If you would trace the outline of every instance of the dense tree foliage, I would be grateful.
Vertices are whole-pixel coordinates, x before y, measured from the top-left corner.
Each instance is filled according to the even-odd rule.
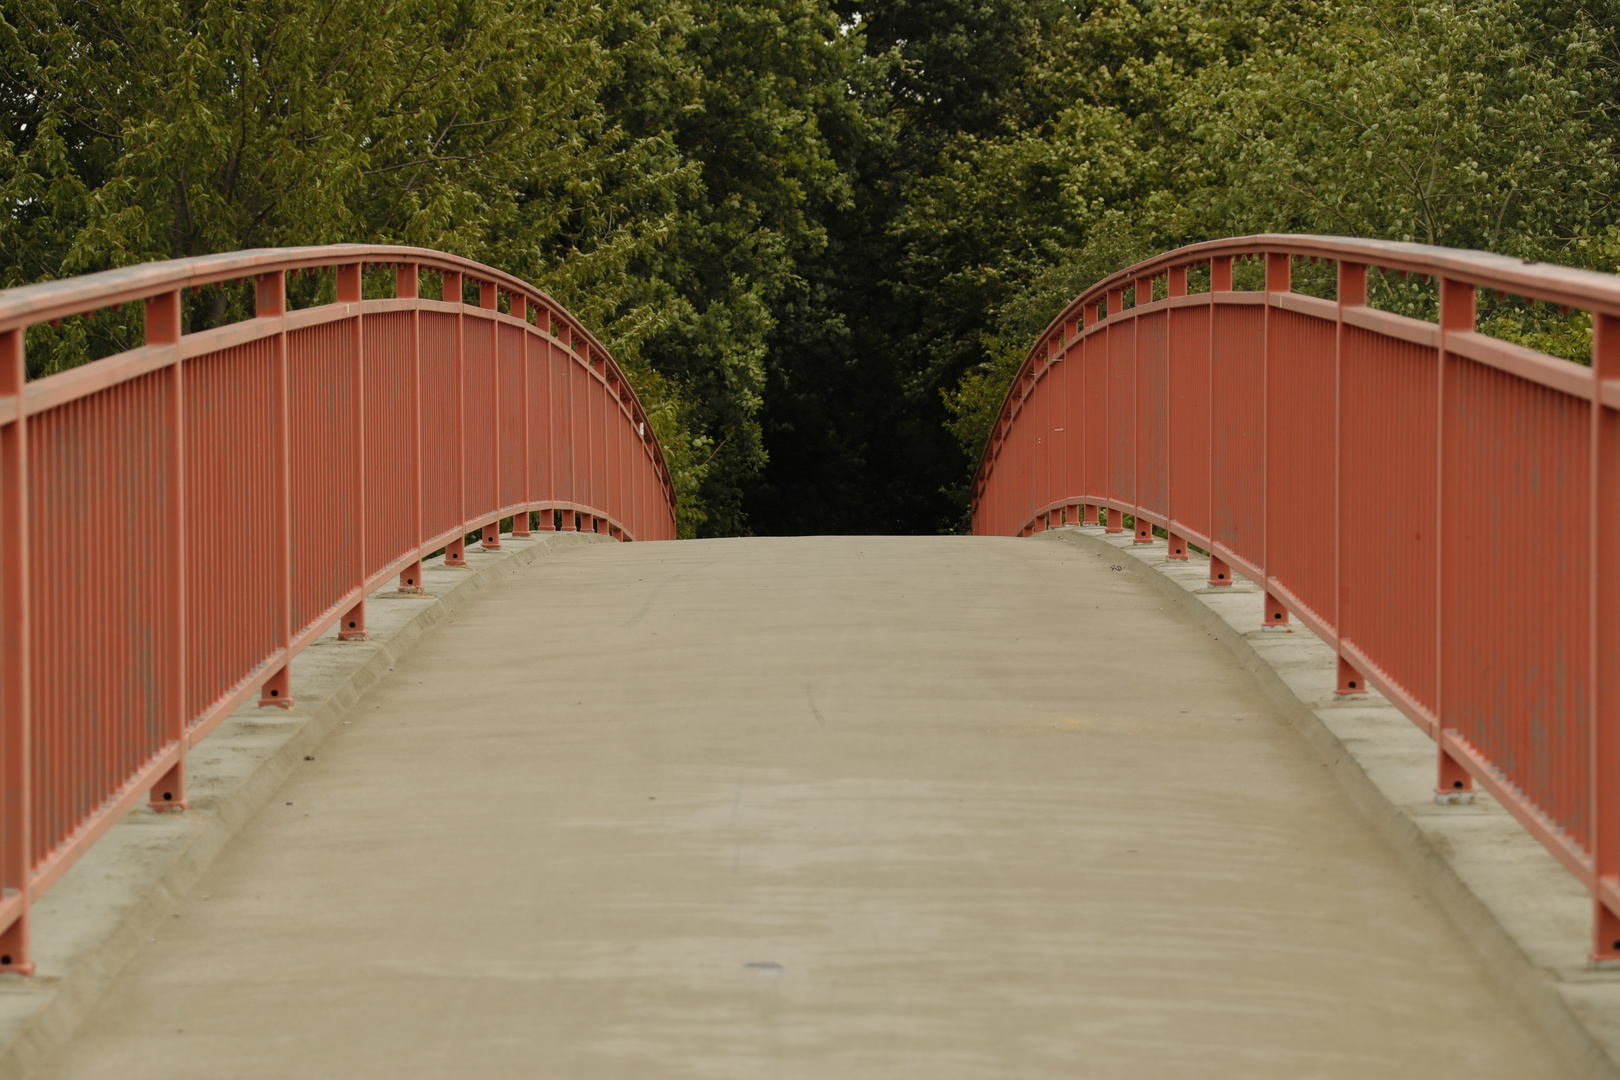
[[[677,471],[684,532],[947,531],[962,527],[969,471],[1013,368],[1055,309],[1091,281],[1157,250],[1198,239],[1256,231],[1305,231],[1409,239],[1612,269],[1620,258],[1620,213],[1614,205],[1619,12],[1568,0],[1358,0],[235,0],[0,0],[0,284],[10,285],[151,259],[267,245],[360,241],[419,243],[479,258],[541,283],[591,323],[632,374]],[[133,340],[136,328],[115,320],[42,332],[28,344],[35,375],[83,361]],[[1482,314],[1494,332],[1577,356],[1585,330],[1579,318],[1489,304]],[[186,317],[198,326],[230,317],[245,298],[224,293],[193,302]],[[1421,312],[1426,296],[1390,283],[1381,302]]]

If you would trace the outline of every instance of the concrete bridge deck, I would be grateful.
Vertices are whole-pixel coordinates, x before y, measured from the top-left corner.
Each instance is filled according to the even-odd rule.
[[[859,537],[583,545],[522,569],[425,637],[235,839],[116,981],[78,1036],[45,1070],[51,1077],[705,1077],[1543,1077],[1561,1075],[1558,1055],[1486,975],[1476,952],[1327,775],[1322,762],[1221,646],[1135,575],[1072,545],[1012,539]]]

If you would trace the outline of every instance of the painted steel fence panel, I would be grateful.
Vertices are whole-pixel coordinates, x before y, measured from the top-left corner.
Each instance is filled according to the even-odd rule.
[[[1109,447],[1109,428],[1113,418],[1112,410],[1106,406],[1106,392],[1108,369],[1107,333],[1093,330],[1083,341],[1085,370],[1086,400],[1085,448],[1083,471],[1085,479],[1083,492],[1091,494],[1093,507],[1107,498]]]
[[[1212,440],[1210,446],[1214,527],[1211,542],[1224,557],[1247,567],[1260,567],[1264,561],[1264,448],[1265,432],[1264,309],[1257,306],[1217,303],[1212,306],[1211,363]]]
[[[359,359],[351,324],[331,323],[287,334],[290,401],[292,539],[291,543],[292,625],[296,634],[332,610],[358,581],[355,545],[334,532],[340,526],[331,509],[353,502],[357,484],[359,444],[351,413],[355,372]]]
[[[341,639],[365,637],[365,595],[397,575],[401,591],[421,591],[421,560],[443,548],[447,563],[464,562],[465,537],[477,529],[495,547],[502,517],[527,536],[532,512],[553,529],[556,510],[625,541],[675,537],[674,486],[642,407],[603,348],[542,291],[489,267],[424,249],[348,246],[239,253],[136,267],[0,293],[0,970],[29,971],[29,907],[122,814],[145,801],[156,810],[184,810],[186,750],[244,702],[290,707],[295,654],[329,628]],[[146,345],[30,383],[25,380],[25,344],[29,328],[135,303],[144,304]],[[213,329],[184,334],[183,291],[251,281],[256,315]],[[331,270],[336,302],[288,310],[287,275]],[[361,285],[366,267],[394,267],[395,296],[364,299]],[[423,270],[442,278],[443,301],[418,295]],[[466,281],[478,285],[479,304],[462,303]],[[600,462],[592,486],[575,469]],[[593,428],[583,412],[588,397],[597,404]]]
[[[499,327],[499,346],[497,398],[499,402],[500,418],[496,428],[499,490],[497,494],[498,506],[504,510],[527,502],[525,439],[528,434],[526,423],[525,382],[526,372],[525,347],[531,335],[517,326],[504,324]]]
[[[1343,582],[1337,616],[1341,648],[1376,675],[1386,694],[1397,695],[1432,722],[1435,700],[1438,611],[1430,600],[1437,591],[1435,517],[1437,498],[1437,351],[1431,347],[1347,325],[1340,330],[1339,509],[1339,574]]]
[[[1169,310],[1165,309],[1146,314],[1136,320],[1138,337],[1136,406],[1137,456],[1136,464],[1137,504],[1144,519],[1150,518],[1161,526],[1167,523],[1169,514],[1168,411],[1169,398],[1167,338]]]
[[[419,383],[425,514],[425,530],[428,536],[445,536],[461,526],[465,518],[462,489],[461,375],[460,336],[460,316],[436,311],[419,312],[421,338]]]
[[[1589,841],[1589,755],[1587,655],[1590,629],[1585,618],[1568,619],[1568,611],[1583,611],[1590,584],[1587,530],[1577,528],[1556,543],[1530,549],[1528,523],[1583,520],[1589,495],[1590,407],[1585,401],[1461,357],[1447,357],[1443,377],[1441,503],[1441,656],[1438,693],[1442,721],[1514,780],[1526,798],[1583,848]]]
[[[269,572],[276,559],[276,535],[267,525],[275,515],[275,458],[271,404],[275,343],[263,339],[192,360],[185,365],[185,444],[190,468],[185,474],[187,580],[197,585],[186,592],[186,717],[193,720],[207,715],[211,707],[241,687],[276,648],[274,589]]]
[[[487,320],[463,316],[463,327],[463,461],[465,513],[468,517],[488,516],[497,510],[496,486],[498,465],[496,450],[500,419],[497,402],[497,379],[494,334],[495,326]]]
[[[1592,890],[1594,964],[1620,966],[1620,662],[1620,349],[1620,278],[1472,252],[1346,238],[1268,235],[1215,241],[1166,253],[1095,284],[1058,315],[1034,344],[989,434],[972,488],[974,532],[1014,536],[1081,519],[1119,532],[1122,514],[1135,515],[1137,542],[1151,542],[1155,525],[1168,532],[1170,558],[1184,557],[1188,540],[1210,550],[1210,585],[1230,585],[1239,573],[1263,587],[1267,626],[1301,619],[1338,653],[1338,694],[1383,693],[1438,744],[1436,799],[1457,802],[1482,786]],[[1475,308],[1481,289],[1593,313],[1592,368],[1576,365],[1477,333]],[[1368,268],[1437,281],[1438,322],[1395,315],[1368,306]],[[1334,300],[1294,292],[1292,267],[1304,259],[1337,266]],[[1060,431],[1073,438],[1056,469],[1031,445]],[[1260,288],[1236,289],[1234,263],[1253,260],[1265,270]],[[1190,270],[1208,273],[1208,289],[1189,293]]]
[[[1122,507],[1134,504],[1136,491],[1136,437],[1137,411],[1136,349],[1137,323],[1134,319],[1126,322],[1106,325],[1105,336],[1108,343],[1108,387],[1107,409],[1110,425],[1108,448],[1109,464],[1107,497],[1111,503]]]
[[[1263,549],[1267,571],[1314,620],[1313,626],[1332,621],[1335,590],[1334,547],[1329,533],[1335,506],[1335,422],[1336,408],[1335,359],[1336,319],[1282,309],[1266,311],[1267,335],[1265,374],[1266,519]]]
[[[414,311],[390,311],[363,320],[364,409],[365,425],[362,435],[364,454],[363,482],[371,512],[365,523],[365,566],[386,565],[414,550],[417,542],[416,501],[413,480],[416,455],[416,413]]]
[[[551,468],[551,437],[556,428],[551,408],[551,346],[548,327],[542,326],[542,333],[531,341],[528,357],[529,374],[527,386],[531,434],[528,446],[532,494],[536,500],[549,504],[554,501],[554,486]],[[553,526],[551,511],[540,516],[542,530]],[[549,323],[549,317],[542,312],[540,318]]]
[[[1208,306],[1170,308],[1170,335],[1167,345],[1167,379],[1170,398],[1168,427],[1171,530],[1208,548],[1212,531],[1209,445],[1211,436],[1210,395],[1210,314]]]
[[[48,565],[52,572],[31,574],[33,725],[30,788],[55,794],[35,808],[28,845],[37,861],[49,863],[94,814],[107,794],[141,766],[164,738],[167,718],[180,715],[180,696],[168,664],[181,645],[176,629],[176,569],[164,553],[183,540],[167,519],[156,530],[128,529],[125,543],[103,546],[88,542],[113,523],[140,521],[145,506],[167,506],[176,475],[173,443],[159,434],[171,422],[176,398],[174,379],[158,371],[41,414],[29,426],[30,549],[38,569]],[[152,587],[122,591],[120,582],[138,580]]]

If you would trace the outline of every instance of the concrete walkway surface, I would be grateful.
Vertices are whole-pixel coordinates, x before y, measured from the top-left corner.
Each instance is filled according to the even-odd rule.
[[[57,1078],[390,1077],[730,1078],[1549,1077],[1564,1075],[1557,1053],[1490,981],[1475,952],[1349,803],[1318,758],[1224,650],[1130,571],[1069,546],[1007,539],[854,537],[583,545],[528,566],[452,615],[387,676],[228,848],[121,976],[46,1075]]]

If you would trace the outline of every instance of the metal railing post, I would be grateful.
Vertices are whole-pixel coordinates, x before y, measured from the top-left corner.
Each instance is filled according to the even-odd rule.
[[[1614,781],[1620,774],[1620,673],[1613,659],[1620,654],[1620,569],[1613,554],[1620,549],[1620,412],[1607,401],[1607,391],[1620,390],[1620,317],[1594,312],[1592,356],[1593,380],[1589,514],[1590,597],[1588,662],[1591,682],[1589,783],[1591,798],[1591,840],[1594,876],[1593,966],[1606,967],[1620,966],[1620,915],[1613,903],[1620,894],[1620,784]]]
[[[1343,407],[1344,359],[1346,336],[1345,312],[1347,308],[1364,306],[1367,298],[1367,266],[1350,262],[1338,262],[1335,340],[1335,433],[1334,450],[1335,508],[1333,625],[1335,629],[1334,647],[1337,657],[1336,696],[1366,695],[1367,690],[1365,679],[1346,659],[1343,644],[1346,633],[1346,619],[1354,617],[1354,607],[1345,603],[1347,585],[1344,567],[1347,548],[1352,541],[1349,533],[1350,513],[1344,502],[1344,418]]]
[[[9,422],[0,421],[0,912],[0,970],[28,975],[34,970],[30,952],[30,883],[32,867],[31,666],[32,629],[29,592],[29,516],[25,350],[25,331],[20,328],[0,333],[0,401],[11,399],[13,415]]]
[[[1210,312],[1209,316],[1210,354],[1210,383],[1208,391],[1210,405],[1209,464],[1209,497],[1211,532],[1210,566],[1208,584],[1217,588],[1233,585],[1233,575],[1230,567],[1214,549],[1218,505],[1215,479],[1218,466],[1214,441],[1218,433],[1219,421],[1215,413],[1216,389],[1217,326],[1219,309],[1216,302],[1218,293],[1233,291],[1233,259],[1229,256],[1218,256],[1210,258]]]
[[[1090,492],[1089,429],[1094,420],[1096,404],[1092,399],[1092,388],[1089,381],[1091,362],[1089,358],[1091,343],[1085,342],[1081,348],[1080,381],[1081,419],[1078,431],[1079,447],[1077,458],[1079,473],[1078,489],[1083,500],[1080,509],[1080,525],[1098,525],[1097,506],[1094,494]],[[1083,304],[1078,314],[1076,325],[1077,341],[1083,341],[1088,326],[1096,323],[1095,304]]]
[[[516,537],[530,537],[530,507],[533,500],[530,461],[530,410],[529,373],[532,336],[528,329],[528,303],[526,294],[512,293],[509,298],[511,314],[519,321],[521,349],[518,358],[519,372],[518,387],[519,399],[520,450],[521,458],[518,468],[521,510],[514,510],[512,535]]]
[[[456,448],[456,472],[455,476],[457,497],[456,519],[458,524],[456,536],[445,546],[444,566],[466,567],[465,538],[467,523],[467,509],[465,479],[466,466],[465,427],[465,336],[462,274],[455,271],[441,271],[443,301],[456,303],[454,338],[453,392],[454,396],[454,433]]]
[[[398,592],[420,595],[425,592],[422,563],[423,545],[426,534],[421,403],[421,314],[419,306],[413,303],[409,313],[410,354],[411,470],[411,500],[412,547],[415,552],[415,559],[403,569],[399,577]],[[417,300],[419,296],[419,265],[405,262],[396,267],[396,298]]]
[[[1116,501],[1117,493],[1113,487],[1117,470],[1115,458],[1116,453],[1115,426],[1119,421],[1114,411],[1112,399],[1114,318],[1123,311],[1123,289],[1110,289],[1107,295],[1107,316],[1109,321],[1104,330],[1105,385],[1103,389],[1103,411],[1106,421],[1104,496],[1111,501]],[[1105,533],[1119,533],[1124,531],[1123,510],[1117,507],[1108,507],[1105,513]]]
[[[500,324],[498,318],[498,287],[492,283],[480,283],[480,307],[492,313],[488,323],[491,342],[491,409],[494,419],[488,426],[488,437],[491,442],[491,481],[496,519],[483,527],[481,546],[484,550],[501,549],[500,536],[501,482],[502,465],[501,456],[501,433],[502,429],[500,355]]]
[[[1436,743],[1438,760],[1436,798],[1442,802],[1472,802],[1474,786],[1472,775],[1447,751],[1445,656],[1445,645],[1449,621],[1446,617],[1444,571],[1446,528],[1444,509],[1447,486],[1448,459],[1445,449],[1447,400],[1448,338],[1451,333],[1474,331],[1476,315],[1477,289],[1469,283],[1441,277],[1439,281],[1439,346],[1436,352],[1435,487],[1434,563],[1435,571],[1435,638],[1434,642]]]
[[[271,409],[271,433],[273,468],[272,495],[274,510],[275,552],[273,574],[274,639],[280,651],[280,661],[262,685],[259,705],[291,708],[294,702],[290,684],[292,600],[291,565],[291,528],[290,375],[285,322],[285,270],[256,276],[256,316],[281,321],[281,330],[268,340],[272,342]]]
[[[1083,364],[1070,363],[1068,353],[1078,342],[1078,323],[1076,319],[1067,319],[1063,325],[1063,339],[1061,355],[1065,364],[1063,379],[1065,391],[1064,419],[1065,449],[1063,470],[1065,491],[1064,526],[1078,525],[1081,514],[1081,504],[1075,500],[1083,493],[1083,474],[1077,469],[1083,449],[1084,427],[1083,420],[1084,412],[1083,405],[1078,415],[1070,414],[1068,403],[1075,395],[1071,387],[1071,381],[1077,382],[1083,400],[1084,381]]]
[[[186,517],[186,454],[183,362],[178,349],[182,330],[180,294],[176,289],[151,298],[145,304],[145,344],[173,347],[174,358],[165,371],[167,439],[170,471],[165,480],[164,528],[167,534],[164,566],[171,582],[163,609],[170,654],[162,659],[164,681],[175,700],[162,718],[165,749],[173,745],[176,759],[149,791],[149,806],[158,812],[179,812],[188,808],[184,784],[184,758],[187,717],[186,711],[187,598],[186,549],[190,537]]]
[[[363,315],[361,311],[363,264],[338,265],[336,275],[336,298],[338,303],[354,306],[352,319],[345,322],[345,329],[354,336],[353,365],[350,381],[349,421],[355,437],[354,475],[350,487],[351,509],[348,545],[353,555],[350,579],[360,591],[357,600],[339,619],[338,640],[365,640],[369,636],[365,627],[368,526],[366,474],[364,343]]]
[[[1164,457],[1166,464],[1165,485],[1168,559],[1185,561],[1189,559],[1186,539],[1175,531],[1173,525],[1176,513],[1175,462],[1173,436],[1174,418],[1168,415],[1170,399],[1167,394],[1167,418]],[[1168,268],[1166,280],[1167,302],[1174,298],[1186,296],[1188,289],[1186,265],[1176,265]],[[1168,378],[1170,372],[1169,355],[1173,346],[1174,308],[1166,312],[1166,370]]]
[[[1275,308],[1271,302],[1271,294],[1291,291],[1291,258],[1287,253],[1269,253],[1265,254],[1265,304],[1263,308],[1262,347],[1262,435],[1261,532],[1260,567],[1265,596],[1264,627],[1269,630],[1286,628],[1290,622],[1288,610],[1273,588],[1270,540],[1272,534],[1271,509],[1278,501],[1271,498],[1271,487],[1275,478],[1270,455],[1272,444],[1272,340]]]
[[[542,347],[541,415],[538,419],[545,466],[542,479],[543,506],[539,515],[539,527],[541,531],[555,531],[557,527],[555,450],[553,436],[555,428],[554,354],[552,314],[548,308],[541,306],[537,312],[536,323]]]
[[[1146,345],[1141,308],[1152,302],[1153,277],[1136,278],[1133,293],[1134,298],[1133,309],[1138,312],[1133,321],[1133,341],[1132,468],[1133,472],[1132,489],[1134,544],[1150,544],[1154,538],[1151,524],[1141,517],[1143,487],[1142,456],[1144,402],[1142,380]]]

